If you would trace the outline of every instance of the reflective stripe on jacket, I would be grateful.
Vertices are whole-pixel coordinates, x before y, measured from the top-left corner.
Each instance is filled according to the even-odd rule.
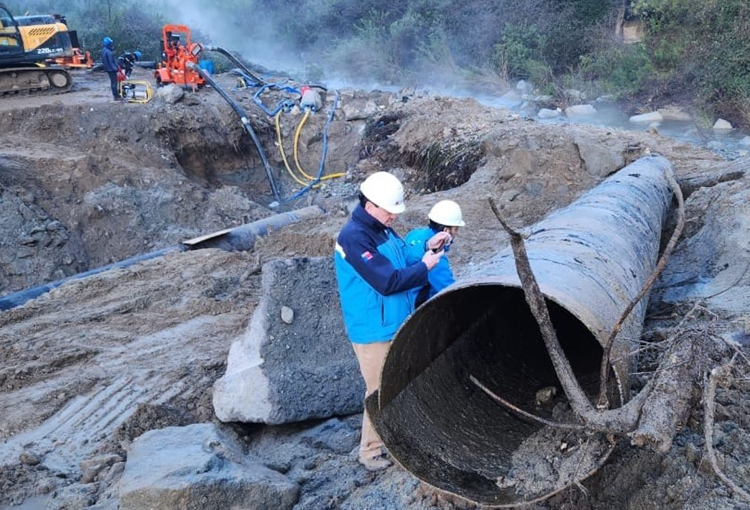
[[[418,306],[425,300],[431,298],[440,291],[455,282],[454,278],[447,255],[450,247],[445,245],[444,249],[445,253],[440,259],[438,263],[428,274],[429,286],[429,291],[417,305]],[[406,235],[405,240],[407,247],[407,263],[411,263],[422,258],[427,249],[426,242],[438,232],[429,227],[413,230]]]
[[[353,343],[371,343],[391,340],[402,323],[414,309],[414,300],[417,289],[427,284],[427,267],[420,261],[411,265],[407,264],[406,244],[395,232],[368,214],[361,206],[357,206],[351,217],[338,236],[334,258],[343,315],[348,336]]]

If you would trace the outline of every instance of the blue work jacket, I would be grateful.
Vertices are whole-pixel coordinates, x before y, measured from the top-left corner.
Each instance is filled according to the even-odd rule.
[[[455,282],[455,279],[447,256],[450,246],[444,246],[444,254],[440,259],[436,266],[429,272],[428,276],[429,286],[426,292],[419,292],[416,304],[417,307],[423,302],[432,297],[440,291]],[[421,260],[422,257],[427,250],[427,241],[439,232],[429,227],[413,230],[406,235],[405,240],[407,247],[407,263],[413,263],[417,260]]]
[[[118,65],[116,60],[114,56],[113,50],[107,46],[103,46],[101,54],[103,70],[107,72],[113,72],[118,70]]]
[[[418,289],[427,284],[428,267],[422,262],[407,264],[406,244],[392,229],[385,226],[365,211],[361,206],[357,206],[350,219],[339,234],[334,255],[335,266],[345,326],[350,340],[354,343],[365,343],[382,342],[391,340],[402,323],[414,311],[414,300]]]

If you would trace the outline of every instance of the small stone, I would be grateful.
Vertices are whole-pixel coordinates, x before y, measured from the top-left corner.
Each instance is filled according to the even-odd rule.
[[[53,483],[49,480],[43,480],[39,482],[36,488],[36,494],[43,495],[51,493],[54,489]]]
[[[271,460],[273,461],[266,462],[265,466],[274,471],[284,474],[288,473],[291,468],[291,466],[288,462]]]
[[[24,450],[19,456],[19,460],[24,464],[31,466],[35,466],[41,462],[41,459],[36,455],[28,450]]]
[[[111,483],[124,472],[126,462],[118,462],[113,464],[107,473],[104,479],[104,483]]]
[[[290,308],[286,306],[282,306],[281,311],[281,320],[287,324],[291,324],[293,322],[294,318],[294,311]]]
[[[557,388],[554,386],[549,386],[541,389],[537,391],[535,395],[535,399],[536,405],[539,405],[548,403],[556,396],[557,392]]]

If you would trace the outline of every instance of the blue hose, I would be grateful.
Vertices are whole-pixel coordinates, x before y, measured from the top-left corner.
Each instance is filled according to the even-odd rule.
[[[259,82],[239,69],[240,68],[234,68],[231,72],[241,77],[246,87],[259,87],[265,84],[261,83],[263,82]]]
[[[272,84],[266,84],[259,88],[253,96],[254,102],[270,117],[274,117],[281,109],[291,109],[295,104],[293,100],[287,99],[281,100],[273,110],[269,110],[263,103],[260,97],[264,90],[269,89],[274,89],[286,91],[291,93],[300,94],[299,90],[295,88],[286,86],[285,88],[281,86],[286,80],[285,81]]]

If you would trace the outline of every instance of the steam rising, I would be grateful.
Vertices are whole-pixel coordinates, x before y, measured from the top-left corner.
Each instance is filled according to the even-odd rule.
[[[291,74],[303,68],[301,57],[280,37],[275,21],[264,15],[260,15],[253,0],[235,3],[244,5],[238,5],[236,15],[232,17],[227,16],[226,9],[218,8],[217,4],[195,0],[178,1],[174,0],[166,0],[166,6],[162,13],[166,23],[184,24],[210,37],[210,44],[218,46],[239,54],[248,61],[270,69]]]
[[[258,0],[242,0],[233,3],[237,6],[233,16],[227,15],[228,7],[196,0],[163,0],[157,9],[167,23],[186,24],[195,32],[203,34],[210,39],[210,43],[240,54],[246,60],[280,75],[285,75],[297,79],[317,82],[324,81],[326,85],[337,88],[350,87],[365,90],[379,89],[395,91],[405,86],[424,88],[457,96],[475,96],[476,92],[467,92],[469,85],[477,85],[476,80],[469,84],[458,70],[450,56],[430,70],[421,69],[419,73],[413,73],[401,83],[384,83],[376,81],[374,69],[383,63],[374,60],[375,51],[365,48],[348,48],[345,57],[336,58],[331,56],[334,40],[315,48],[297,49],[284,36],[284,20],[271,17],[268,9],[259,4]],[[507,90],[507,84],[492,76],[484,85],[485,92],[497,97]],[[299,15],[300,5],[290,6],[285,15],[292,16]],[[322,34],[331,30],[321,26]]]

